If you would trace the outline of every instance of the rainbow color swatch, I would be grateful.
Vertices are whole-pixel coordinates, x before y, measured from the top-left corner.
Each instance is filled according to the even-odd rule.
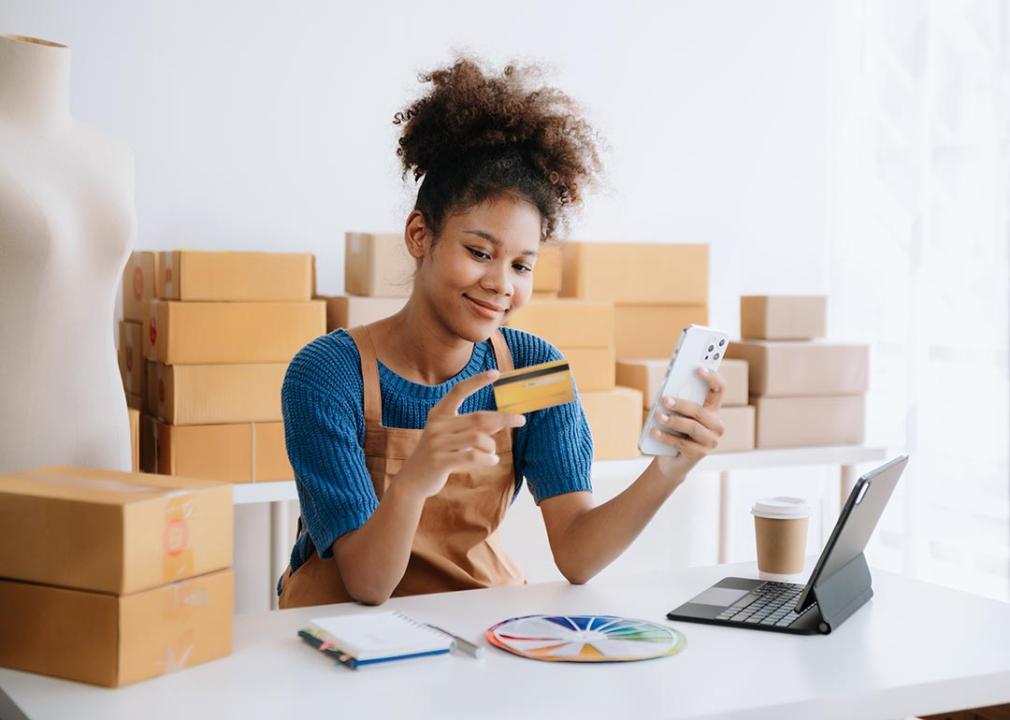
[[[494,646],[523,657],[545,661],[580,662],[621,662],[645,660],[677,654],[686,646],[686,637],[677,630],[651,622],[606,615],[580,615],[570,616],[530,615],[503,621],[486,630],[486,638]]]

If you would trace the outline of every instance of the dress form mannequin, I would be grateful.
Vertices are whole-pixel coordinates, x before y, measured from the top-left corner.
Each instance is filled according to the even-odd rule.
[[[129,420],[117,364],[112,323],[118,282],[135,236],[132,153],[125,145],[75,121],[69,112],[69,48],[55,43],[16,36],[0,36],[0,473],[49,464],[69,464],[128,471],[131,464]]]

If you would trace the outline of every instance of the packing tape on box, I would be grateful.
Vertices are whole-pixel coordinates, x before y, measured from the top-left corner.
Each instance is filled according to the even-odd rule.
[[[162,494],[166,489],[162,487],[137,483],[127,483],[116,480],[65,475],[54,475],[38,473],[31,473],[32,481],[48,482],[59,485],[67,485],[86,488],[135,494],[154,491]]]
[[[162,297],[166,298],[170,298],[174,297],[173,288],[175,271],[174,273],[173,261],[175,252],[166,252],[161,257],[161,265],[160,272],[162,273],[163,283]]]
[[[163,579],[168,582],[180,579],[194,574],[194,555],[190,543],[190,535],[189,520],[194,510],[194,499],[191,492],[170,498],[165,510],[165,525],[163,533]]]

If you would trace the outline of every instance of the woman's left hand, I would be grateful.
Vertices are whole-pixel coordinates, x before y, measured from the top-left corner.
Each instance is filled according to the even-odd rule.
[[[654,418],[653,438],[678,450],[679,454],[675,456],[656,456],[652,462],[666,478],[676,481],[679,486],[689,471],[703,458],[718,446],[719,439],[724,433],[724,426],[718,414],[720,409],[725,387],[724,379],[717,372],[699,368],[699,375],[707,381],[709,389],[704,402],[700,404],[688,400],[664,397],[663,405]],[[686,437],[670,433],[683,433]]]

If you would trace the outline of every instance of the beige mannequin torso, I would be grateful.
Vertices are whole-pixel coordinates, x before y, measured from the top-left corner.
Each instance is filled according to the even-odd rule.
[[[59,75],[69,63],[69,49],[0,36],[0,399],[0,472],[47,464],[74,464],[124,470],[130,467],[129,423],[114,347],[113,321],[117,282],[134,239],[133,160],[128,148],[73,120],[56,99],[31,96],[26,103],[10,103],[21,89],[63,83]],[[18,72],[31,78],[31,84],[20,82]],[[54,98],[66,88],[52,87]]]

